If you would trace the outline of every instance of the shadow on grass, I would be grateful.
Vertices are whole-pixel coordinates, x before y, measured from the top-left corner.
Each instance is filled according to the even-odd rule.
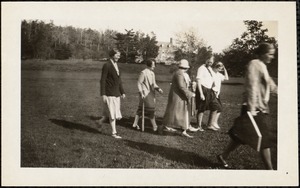
[[[212,169],[217,168],[221,165],[212,162],[194,153],[180,150],[178,149],[161,146],[145,143],[141,143],[129,140],[126,140],[128,146],[138,150],[140,150],[144,151],[153,155],[159,155],[164,158],[174,161],[187,164],[190,165],[196,166],[207,169]]]
[[[223,85],[244,85],[244,83],[228,83],[224,82],[224,83],[221,84]]]
[[[99,116],[85,116],[94,121],[99,120],[102,118]]]
[[[119,120],[118,119],[116,124],[119,126],[121,126],[128,129],[136,130],[136,128],[133,128],[132,125],[134,121],[134,117],[123,117],[123,118]],[[149,119],[147,118],[145,118],[144,132],[154,134],[158,134],[152,130],[152,125]],[[170,136],[180,136],[181,134],[177,132],[166,132],[166,131],[162,134]],[[101,119],[101,117],[97,116],[86,116],[90,119],[94,121]],[[159,125],[163,124],[162,123],[162,119],[163,118],[160,117],[156,118],[156,123]],[[142,121],[140,117],[139,122],[139,126],[141,130],[141,123]],[[109,120],[108,119],[103,122],[109,124]],[[141,131],[140,129],[139,131]]]
[[[55,124],[63,127],[69,129],[73,130],[74,129],[87,132],[97,134],[102,134],[101,132],[95,129],[90,127],[83,124],[76,123],[67,121],[65,120],[53,119],[49,119],[51,122]]]
[[[123,117],[122,119],[117,121],[117,125],[119,125],[125,128],[132,129],[136,130],[136,128],[133,128],[132,125],[134,121],[134,117]],[[152,125],[149,119],[147,118],[145,118],[144,132],[153,134],[157,134],[157,132],[154,132],[152,126]],[[169,132],[164,132],[164,135],[175,136],[177,136],[181,134]],[[156,121],[157,125],[161,125],[162,121],[162,118],[156,118]],[[139,122],[140,131],[139,129],[140,132],[142,127],[141,128],[142,121],[140,117]]]

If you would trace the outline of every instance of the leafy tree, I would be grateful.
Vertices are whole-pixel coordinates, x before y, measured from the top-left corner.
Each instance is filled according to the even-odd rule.
[[[125,30],[126,32],[125,34],[121,33],[117,33],[115,37],[114,38],[116,41],[116,45],[121,52],[121,55],[120,62],[133,63],[135,62],[137,58],[142,59],[153,58],[157,57],[159,47],[157,46],[157,42],[156,37],[154,33],[152,33],[152,36],[146,35],[145,37],[145,34],[141,32],[135,32],[131,29],[132,30]]]
[[[126,33],[125,34],[119,33],[118,32],[114,38],[116,40],[116,44],[118,48],[121,52],[121,55],[120,62],[129,63],[134,62],[134,58],[137,52],[135,47],[137,42],[135,36],[134,38],[135,32],[134,34],[133,29],[129,30],[126,30],[125,28]]]
[[[277,59],[278,53],[277,51],[278,47],[277,42],[274,37],[269,37],[266,33],[269,29],[262,29],[263,23],[258,21],[252,20],[247,21],[243,21],[247,29],[244,33],[242,33],[241,37],[234,39],[233,42],[227,49],[223,50],[224,55],[220,59],[224,63],[227,68],[229,74],[233,76],[241,76],[244,74],[244,70],[247,63],[254,57],[253,52],[254,50],[260,43],[265,42],[271,43],[275,46],[276,50],[275,58],[272,63],[269,67],[269,71],[272,76],[277,76],[278,68],[278,57]]]
[[[29,23],[25,20],[23,20],[21,24],[21,55],[22,59],[33,58],[34,56],[33,49],[33,45],[31,41],[31,24]]]
[[[62,60],[67,59],[70,57],[71,57],[71,53],[70,46],[67,44],[62,44],[58,46],[57,46],[55,50],[55,58],[58,59]]]
[[[176,40],[175,38],[177,49],[175,52],[175,60],[178,61],[183,58],[188,60],[190,62],[191,70],[190,68],[191,74],[195,74],[197,67],[198,67],[206,61],[212,54],[212,50],[210,46],[206,46],[205,42],[204,41],[200,36],[195,28],[191,28],[187,30],[176,34]]]
[[[140,52],[137,54],[141,54],[143,59],[154,58],[156,58],[158,55],[159,45],[158,47],[156,37],[153,32],[152,35],[153,36],[146,35],[145,38],[143,34],[139,40],[138,48],[138,52]]]

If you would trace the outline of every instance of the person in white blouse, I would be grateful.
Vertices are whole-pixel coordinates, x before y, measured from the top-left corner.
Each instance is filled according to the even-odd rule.
[[[139,117],[141,116],[142,112],[142,106],[144,102],[144,110],[145,116],[149,118],[153,127],[153,131],[157,131],[157,127],[158,127],[155,120],[155,105],[156,101],[155,96],[155,91],[158,91],[161,95],[164,91],[157,85],[154,72],[153,72],[155,68],[155,63],[156,63],[154,59],[149,59],[144,61],[147,67],[142,71],[141,72],[138,78],[137,85],[139,93],[140,98],[139,99],[139,104],[138,109],[136,113],[135,118],[133,125],[134,128],[139,129],[140,129],[138,125]]]
[[[216,122],[217,112],[221,110],[221,107],[219,103],[216,99],[216,97],[213,90],[212,89],[214,86],[214,77],[215,73],[213,71],[211,67],[214,62],[214,58],[212,55],[210,58],[206,60],[205,64],[201,65],[198,69],[196,78],[197,82],[196,97],[196,104],[198,129],[203,132],[204,130],[202,127],[202,122],[203,116],[205,111],[210,110],[210,116],[207,129],[217,130],[218,129],[212,126],[213,125],[208,125],[212,122]]]

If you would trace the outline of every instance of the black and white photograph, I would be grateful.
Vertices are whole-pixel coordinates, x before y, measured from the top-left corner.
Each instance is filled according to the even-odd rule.
[[[2,86],[1,177],[3,186],[187,186],[298,186],[298,124],[297,89],[296,2],[199,2],[129,1],[80,2],[1,2]]]

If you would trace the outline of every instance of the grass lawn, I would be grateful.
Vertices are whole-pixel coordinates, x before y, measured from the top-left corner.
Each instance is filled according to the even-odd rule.
[[[138,64],[120,64],[119,68],[123,72],[122,77],[127,97],[121,101],[123,119],[117,122],[117,131],[124,138],[119,140],[111,137],[111,129],[109,124],[105,124],[102,131],[98,131],[95,122],[100,116],[101,109],[100,100],[99,83],[103,62],[87,60],[49,61],[28,60],[22,61],[21,82],[21,167],[93,168],[120,168],[175,169],[220,169],[216,157],[223,149],[230,139],[227,132],[232,125],[234,118],[239,115],[242,100],[243,78],[232,78],[222,85],[222,93],[223,112],[219,120],[221,130],[217,132],[209,131],[190,133],[195,137],[191,139],[183,137],[178,133],[166,133],[160,136],[150,130],[150,122],[146,119],[146,129],[144,133],[131,128],[138,103],[138,98],[136,82],[139,72],[146,66]],[[258,153],[248,146],[241,146],[229,157],[228,161],[234,169],[265,169]],[[158,85],[165,91],[163,95],[157,94],[157,106],[156,115],[158,124],[160,124],[166,108],[171,76],[169,72],[170,67],[163,65],[157,65],[155,72]],[[277,98],[272,96],[270,101],[271,117],[274,127],[274,132],[277,132]],[[275,169],[277,166],[277,150],[275,146],[272,150],[272,158]],[[193,116],[192,125],[196,125],[196,120]],[[207,112],[204,118],[204,123],[207,122]]]

